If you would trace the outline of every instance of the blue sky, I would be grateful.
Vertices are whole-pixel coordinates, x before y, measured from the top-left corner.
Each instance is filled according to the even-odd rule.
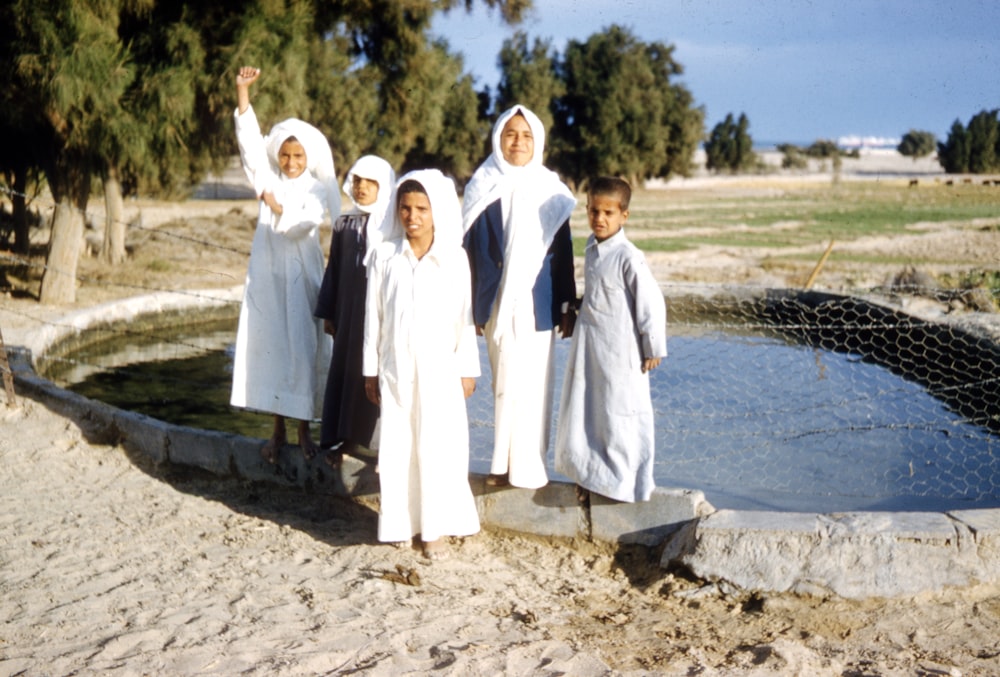
[[[956,118],[964,124],[979,110],[1000,108],[1000,0],[534,0],[535,7],[520,27],[530,38],[547,38],[561,55],[568,40],[581,41],[611,24],[623,25],[641,40],[675,45],[674,57],[685,69],[680,79],[706,111],[707,130],[730,113],[746,112],[755,141],[806,142],[852,136],[897,138],[910,129],[931,131],[943,141]],[[477,78],[477,88],[496,85],[500,75],[495,60],[503,42],[518,29],[504,25],[497,14],[477,3],[471,14],[459,9],[435,18],[433,33],[448,40],[453,52],[463,53],[466,69]]]

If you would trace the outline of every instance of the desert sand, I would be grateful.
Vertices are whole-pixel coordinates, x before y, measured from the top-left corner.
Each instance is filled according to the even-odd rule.
[[[0,404],[0,675],[277,675],[332,674],[387,675],[429,673],[448,675],[1000,675],[1000,585],[990,583],[902,599],[855,600],[741,593],[660,568],[656,549],[543,539],[520,534],[488,532],[452,542],[450,559],[430,563],[416,549],[398,549],[375,542],[376,513],[371,505],[216,477],[178,467],[158,467],[94,436],[86,421],[63,417],[41,402],[18,396],[14,405]],[[254,204],[238,200],[145,206],[144,228],[159,225],[234,248],[232,253],[156,239],[156,267],[140,254],[153,231],[132,232],[133,258],[112,276],[93,258],[82,261],[78,307],[141,293],[141,285],[197,289],[234,286],[242,282]],[[0,296],[0,329],[8,341],[42,322],[55,321],[66,309],[42,307],[22,294]],[[968,247],[968,239],[944,229],[896,244],[901,247]],[[760,282],[756,260],[727,260],[726,276]],[[696,257],[663,254],[672,273],[687,264],[692,276],[709,274]],[[129,280],[138,286],[111,286],[108,280]]]

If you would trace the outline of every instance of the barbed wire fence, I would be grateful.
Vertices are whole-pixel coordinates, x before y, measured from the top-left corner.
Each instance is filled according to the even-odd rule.
[[[716,507],[786,510],[943,510],[1000,506],[1000,324],[993,313],[986,325],[952,320],[925,320],[902,311],[898,300],[918,296],[947,303],[957,292],[933,286],[908,284],[888,289],[855,289],[842,293],[729,285],[702,285],[660,280],[668,305],[668,359],[650,375],[650,387],[656,413],[657,484],[703,490]],[[101,326],[98,337],[133,344],[154,343],[168,347],[156,355],[185,359],[227,348],[174,332],[176,326]],[[486,471],[492,447],[493,412],[485,347],[481,346],[483,377],[468,405],[474,470]],[[78,353],[59,354],[46,355],[46,369],[78,368],[89,374],[126,372],[131,367]],[[205,388],[206,377],[168,368],[157,373],[164,390],[178,395]],[[205,292],[126,283],[77,275],[80,283],[116,287],[139,295],[166,292],[205,298]],[[247,258],[248,251],[156,227],[148,229],[157,235]],[[556,340],[555,411],[569,342]],[[17,265],[44,271],[44,263],[0,252],[0,266]],[[59,324],[14,308],[3,308],[40,324]],[[228,304],[234,338],[239,302]]]

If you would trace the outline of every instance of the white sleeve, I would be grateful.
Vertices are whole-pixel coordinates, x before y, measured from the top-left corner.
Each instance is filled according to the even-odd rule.
[[[363,339],[363,359],[362,372],[363,376],[370,377],[378,376],[379,370],[379,347],[383,307],[381,293],[385,271],[385,265],[379,251],[376,249],[368,269],[368,280],[365,305],[365,313]]]
[[[625,283],[634,300],[633,318],[642,341],[643,359],[667,357],[666,310],[664,296],[640,251],[633,256],[628,258],[624,273]]]
[[[274,231],[292,239],[298,239],[310,234],[322,222],[326,207],[326,189],[320,182],[314,181],[308,191],[285,190],[282,194],[276,193],[276,198],[282,207],[282,214],[276,217]]]
[[[242,166],[258,198],[266,189],[273,189],[278,182],[278,177],[271,168],[267,155],[266,146],[253,107],[249,106],[242,116],[237,109],[234,114],[235,125]]]
[[[461,325],[458,329],[458,341],[456,352],[460,374],[464,377],[477,377],[481,375],[477,337],[473,317],[471,291],[471,277],[467,257],[463,250],[455,269],[459,271],[455,276],[458,289],[462,299],[462,306],[460,319]]]

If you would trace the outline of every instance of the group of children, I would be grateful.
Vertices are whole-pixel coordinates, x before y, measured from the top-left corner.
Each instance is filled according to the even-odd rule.
[[[444,537],[476,534],[480,525],[468,478],[469,438],[465,400],[474,392],[480,371],[476,333],[485,336],[491,366],[496,418],[494,457],[487,484],[541,487],[548,481],[544,463],[551,417],[552,351],[555,332],[572,339],[556,436],[556,468],[584,488],[621,501],[648,500],[653,488],[653,415],[647,375],[666,354],[664,299],[640,252],[624,236],[631,191],[622,179],[605,177],[589,182],[587,212],[592,233],[586,246],[585,291],[578,315],[569,220],[576,198],[541,162],[545,129],[530,111],[518,105],[501,115],[493,129],[493,153],[474,174],[461,205],[453,181],[436,169],[413,170],[396,181],[390,164],[374,156],[361,157],[349,171],[342,187],[355,206],[343,215],[329,145],[317,129],[298,120],[282,121],[263,138],[249,102],[249,88],[261,71],[244,66],[237,76],[236,128],[244,169],[261,201],[238,328],[231,404],[274,414],[274,431],[261,453],[272,464],[286,439],[285,417],[298,420],[299,444],[308,459],[323,450],[329,463],[338,465],[343,453],[377,452],[380,487],[379,540],[404,545],[419,537],[426,558],[445,557]],[[335,223],[326,267],[317,235],[326,209]],[[321,418],[320,445],[311,441],[309,421]]]

